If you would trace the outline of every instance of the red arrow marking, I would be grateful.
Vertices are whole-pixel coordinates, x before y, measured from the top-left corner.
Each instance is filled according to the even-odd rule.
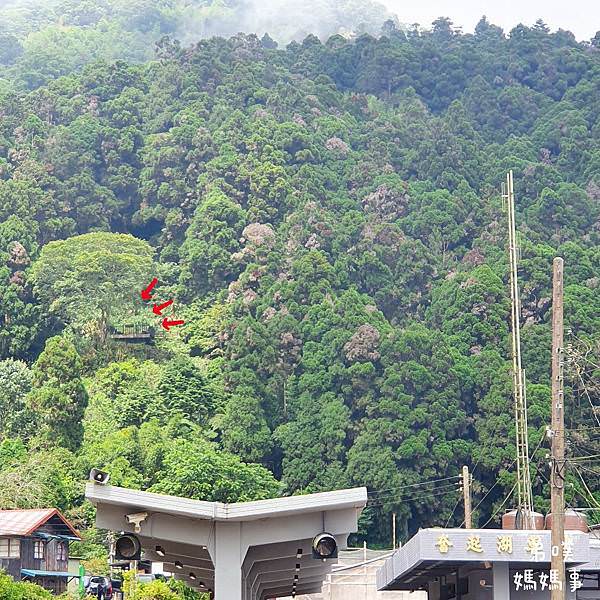
[[[173,300],[168,300],[168,301],[164,303],[159,305],[155,304],[153,306],[153,313],[157,315],[162,316],[162,311],[173,303]]]
[[[162,322],[162,325],[168,332],[170,327],[184,324],[184,320],[179,320],[169,321],[167,317],[165,317]]]
[[[149,285],[145,289],[141,291],[141,295],[142,299],[146,301],[151,299],[152,297],[150,293],[154,287],[158,282],[157,278],[153,278],[153,279]]]

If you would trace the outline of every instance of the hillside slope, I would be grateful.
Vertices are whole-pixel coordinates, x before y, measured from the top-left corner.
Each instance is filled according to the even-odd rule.
[[[250,34],[205,40],[190,48],[164,39],[154,60],[137,64],[99,62],[25,92],[18,84],[0,88],[0,352],[0,503],[11,505],[54,503],[84,518],[80,483],[90,465],[109,468],[115,483],[211,499],[228,500],[366,484],[372,491],[372,506],[364,513],[361,533],[372,543],[389,543],[389,513],[397,512],[403,536],[420,526],[461,521],[455,477],[464,463],[475,467],[476,492],[481,496],[500,479],[479,509],[483,525],[512,487],[513,427],[508,354],[509,310],[505,251],[506,225],[498,190],[507,168],[514,169],[522,253],[523,341],[530,407],[531,447],[538,447],[549,417],[550,307],[551,259],[558,253],[566,259],[565,318],[576,344],[592,343],[600,327],[600,50],[592,44],[578,44],[570,34],[520,26],[507,35],[483,19],[474,35],[458,34],[441,18],[430,32],[404,34],[389,24],[382,38],[362,36],[351,42],[337,35],[323,43],[313,36],[280,50]],[[107,339],[108,327],[135,320],[159,325],[138,292],[157,276],[156,301],[175,300],[166,313],[187,321],[158,340],[155,348],[126,346]],[[548,504],[543,447],[532,460],[538,506]],[[590,410],[569,394],[570,427],[591,423]],[[19,498],[13,483],[17,475],[30,478],[31,498]],[[571,501],[585,493],[574,481]]]

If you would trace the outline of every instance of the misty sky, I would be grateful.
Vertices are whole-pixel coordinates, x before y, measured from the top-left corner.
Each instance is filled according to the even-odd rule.
[[[600,28],[600,0],[456,0],[452,2],[447,0],[378,0],[392,12],[397,14],[401,23],[419,23],[426,27],[436,18],[442,16],[448,17],[457,25],[462,26],[464,32],[471,32],[481,16],[485,14],[490,22],[502,27],[506,32],[520,22],[529,25],[533,24],[538,18],[542,18],[553,31],[560,28],[572,31],[579,40],[590,40]]]

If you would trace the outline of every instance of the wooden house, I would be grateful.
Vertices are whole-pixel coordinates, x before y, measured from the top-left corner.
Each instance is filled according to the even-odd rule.
[[[16,580],[26,580],[31,581],[57,594],[65,592],[69,578],[78,576],[68,572],[69,550],[69,542],[81,539],[78,533],[63,515],[56,509],[16,510],[0,510],[0,569],[4,570]]]

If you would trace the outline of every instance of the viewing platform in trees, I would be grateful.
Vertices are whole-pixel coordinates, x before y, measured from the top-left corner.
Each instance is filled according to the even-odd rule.
[[[153,344],[156,336],[156,331],[154,327],[149,325],[137,323],[135,324],[124,324],[120,326],[111,326],[109,329],[109,337],[114,340],[121,341],[128,343],[142,343]]]

